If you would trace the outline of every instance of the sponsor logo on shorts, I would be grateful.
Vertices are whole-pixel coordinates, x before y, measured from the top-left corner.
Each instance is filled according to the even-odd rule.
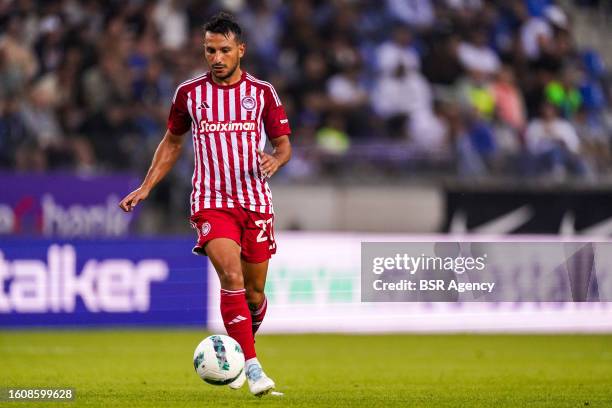
[[[246,97],[242,98],[241,103],[242,107],[247,110],[251,110],[255,109],[256,105],[256,103],[255,99],[251,96],[244,96]]]
[[[208,235],[211,229],[212,228],[210,223],[207,221],[205,222],[204,222],[201,228],[202,237]]]

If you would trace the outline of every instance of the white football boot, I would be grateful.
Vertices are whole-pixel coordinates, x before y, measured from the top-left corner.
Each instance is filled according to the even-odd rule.
[[[258,397],[265,395],[272,391],[275,387],[274,381],[267,376],[263,371],[261,365],[258,363],[253,363],[248,365],[245,369],[249,387],[251,393]]]
[[[243,386],[246,381],[245,369],[243,369],[239,375],[235,380],[228,384],[229,388],[234,390],[238,390],[239,389]]]

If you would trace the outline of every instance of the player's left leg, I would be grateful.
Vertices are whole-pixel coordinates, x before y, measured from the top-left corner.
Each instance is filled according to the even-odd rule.
[[[275,252],[275,245],[272,227],[274,216],[270,214],[258,213],[244,209],[247,218],[241,242],[242,271],[246,292],[245,296],[251,310],[250,316],[256,315],[260,322],[265,312],[266,306],[264,291],[269,259]],[[271,391],[275,386],[274,382],[264,373],[262,367],[257,358],[246,360],[245,369],[246,375],[251,392],[256,395]],[[253,335],[256,330],[257,324],[253,329]]]
[[[241,262],[246,298],[252,319],[252,328],[253,338],[263,319],[267,308],[267,302],[264,293],[265,281],[267,273],[268,260],[260,263],[249,263],[243,260]],[[246,381],[246,367],[236,380],[229,384],[230,389],[240,389]]]
[[[246,292],[246,297],[252,319],[252,331],[254,336],[264,319],[267,309],[267,300],[264,292],[269,260],[257,263],[252,263],[246,262],[243,258],[242,263],[242,268],[244,279],[244,284]]]
[[[268,265],[268,260],[252,263],[242,259],[242,271],[246,293],[245,294],[252,319],[252,329],[253,337],[265,315],[267,302],[265,298],[264,291]],[[245,375],[252,393],[259,396],[272,390],[275,386],[274,382],[263,372],[261,365],[256,357],[245,361]]]

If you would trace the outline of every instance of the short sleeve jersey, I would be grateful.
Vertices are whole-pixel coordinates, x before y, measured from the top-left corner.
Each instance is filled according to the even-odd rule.
[[[263,150],[267,140],[286,135],[290,135],[291,131],[285,111],[276,91],[270,83],[262,81],[243,71],[241,78],[237,83],[226,86],[215,84],[208,73],[184,82],[178,86],[173,99],[167,125],[172,134],[182,134],[191,129],[195,161],[190,202],[192,214],[211,208],[231,208],[238,206],[262,213],[273,213],[272,196],[267,181],[259,169],[259,156],[256,150]]]

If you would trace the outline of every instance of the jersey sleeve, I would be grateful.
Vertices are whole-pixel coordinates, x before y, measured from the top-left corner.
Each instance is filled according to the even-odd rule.
[[[188,131],[191,126],[191,117],[187,108],[187,96],[183,88],[179,87],[175,93],[172,103],[167,123],[167,128],[172,134],[181,135]]]
[[[264,101],[265,105],[262,117],[267,136],[271,139],[285,135],[290,135],[291,131],[288,119],[286,113],[278,95],[272,86],[266,86],[264,90]]]

